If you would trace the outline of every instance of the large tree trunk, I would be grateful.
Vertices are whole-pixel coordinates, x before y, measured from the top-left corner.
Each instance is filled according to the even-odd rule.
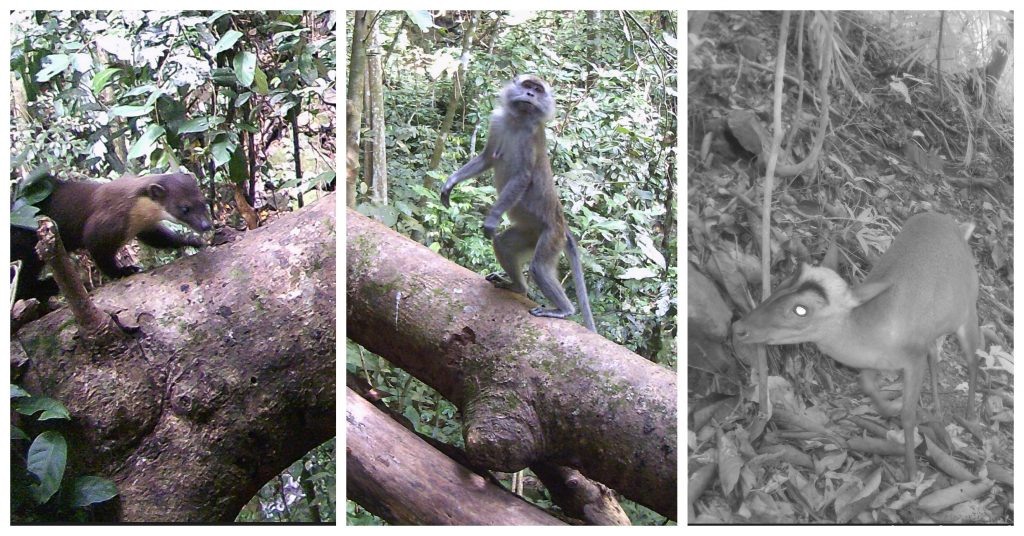
[[[78,327],[67,309],[60,309],[22,328],[12,340],[12,361],[23,374],[14,380],[32,393],[55,397],[71,410],[69,465],[76,474],[94,474],[112,479],[120,490],[117,520],[132,522],[230,522],[261,486],[307,452],[335,435],[336,404],[335,381],[336,316],[335,311],[336,232],[334,195],[330,195],[305,209],[282,217],[235,242],[207,250],[159,268],[106,285],[92,294],[99,307],[115,312],[122,324],[138,324],[139,330],[127,344],[112,343],[101,353],[77,337]]]
[[[571,467],[670,518],[676,517],[677,439],[676,374],[588,331],[574,321],[534,317],[528,314],[529,300],[493,287],[481,277],[440,257],[432,251],[349,209],[347,233],[347,336],[420,379],[460,407],[463,413],[466,450],[473,464],[510,473],[540,461]]]
[[[393,525],[561,525],[560,521],[448,457],[383,413],[351,390],[347,388],[346,484],[348,497]]]

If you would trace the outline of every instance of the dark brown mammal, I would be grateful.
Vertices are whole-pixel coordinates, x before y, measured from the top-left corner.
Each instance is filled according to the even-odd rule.
[[[115,259],[118,249],[136,237],[148,245],[159,248],[201,247],[206,243],[199,237],[182,235],[169,229],[163,222],[170,221],[182,224],[200,233],[210,230],[212,226],[206,200],[194,176],[182,172],[140,177],[125,177],[106,183],[88,181],[70,182],[55,180],[52,193],[39,204],[40,214],[49,217],[56,223],[64,247],[68,252],[85,248],[102,272],[113,279],[140,272],[137,266],[119,267]],[[35,253],[36,235],[32,230],[12,227],[12,260],[21,260],[23,264],[16,292],[16,299],[38,298],[42,303],[59,291],[52,279],[37,280],[45,264]]]
[[[491,117],[487,144],[484,150],[448,178],[441,192],[441,202],[448,208],[451,190],[458,184],[493,167],[498,198],[485,219],[484,235],[492,239],[496,257],[509,279],[494,273],[487,277],[494,285],[526,295],[526,283],[521,266],[530,259],[530,274],[546,298],[554,305],[553,309],[538,307],[529,311],[536,316],[565,318],[575,313],[575,309],[562,288],[558,276],[558,259],[563,250],[570,261],[578,301],[588,328],[596,332],[575,241],[566,225],[562,208],[555,186],[546,146],[545,125],[554,115],[554,99],[549,85],[541,78],[531,75],[520,75],[507,85],[500,94],[500,104]],[[495,237],[495,231],[505,211],[508,215],[512,226]]]

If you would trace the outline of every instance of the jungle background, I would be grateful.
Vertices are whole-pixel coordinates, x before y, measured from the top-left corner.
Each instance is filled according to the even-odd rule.
[[[677,69],[676,14],[672,12],[504,12],[500,11],[390,12],[350,12],[347,22],[351,39],[348,85],[348,205],[479,274],[499,270],[489,241],[482,233],[483,215],[496,196],[490,173],[459,186],[452,197],[452,211],[439,204],[439,190],[445,179],[484,147],[489,116],[497,104],[497,91],[517,74],[534,73],[549,81],[556,98],[556,118],[547,125],[548,144],[556,182],[572,233],[579,238],[582,262],[598,332],[653,362],[674,370],[677,363],[677,220]],[[419,380],[349,340],[347,348],[348,381],[378,394],[388,409],[404,418],[418,433],[461,448],[463,441],[458,409]],[[623,504],[635,524],[663,523],[666,519],[626,500]],[[350,500],[346,511],[349,524],[379,524],[381,520]],[[547,493],[528,475],[525,496],[539,506],[552,507]],[[506,484],[511,475],[499,474]],[[567,277],[566,261],[560,273]]]
[[[12,224],[34,227],[35,203],[44,195],[22,179],[46,172],[65,180],[95,180],[185,170],[196,176],[209,201],[217,229],[214,246],[276,218],[276,214],[300,209],[332,192],[335,180],[336,12],[330,11],[215,12],[17,11],[11,13],[11,156]],[[16,435],[12,442],[12,519],[17,522],[100,519],[116,489],[108,479],[64,471],[70,447],[53,425],[45,433]],[[334,521],[336,444],[332,439],[309,452],[270,482],[237,514],[237,521]],[[46,396],[15,389],[11,404],[28,428],[39,432],[40,425],[74,419],[76,410]],[[148,269],[182,255],[130,247],[124,255]],[[90,287],[103,283],[94,270],[85,270]],[[88,266],[88,255],[78,256]]]
[[[688,12],[688,282],[689,520],[700,523],[934,522],[1012,523],[1013,391],[1013,14],[1005,12],[794,12],[787,25],[779,12]],[[822,355],[812,346],[768,346],[770,391],[776,410],[770,423],[758,418],[758,395],[745,387],[759,383],[751,370],[756,359],[730,344],[730,323],[763,299],[762,256],[768,255],[773,289],[803,261],[835,267],[848,282],[860,281],[913,213],[934,210],[977,225],[969,241],[981,279],[978,308],[984,340],[981,355],[985,427],[972,427],[959,418],[966,400],[966,369],[951,343],[938,370],[945,412],[920,430],[968,468],[959,474],[937,460],[911,489],[897,487],[903,467],[880,455],[834,447],[835,438],[887,435],[862,395],[851,370]],[[774,187],[764,181],[774,123],[783,125]],[[939,507],[929,495],[975,476],[974,487]],[[775,117],[776,60],[786,57],[780,117]],[[765,195],[770,197],[770,244],[760,245]]]

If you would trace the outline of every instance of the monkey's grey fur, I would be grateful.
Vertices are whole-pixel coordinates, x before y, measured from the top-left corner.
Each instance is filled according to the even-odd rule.
[[[537,307],[529,312],[536,316],[566,318],[576,312],[560,284],[557,267],[560,253],[564,251],[570,261],[578,301],[588,329],[596,331],[577,251],[576,241],[567,228],[562,207],[555,188],[546,146],[545,125],[554,115],[554,99],[549,86],[543,79],[533,75],[520,75],[507,85],[500,94],[500,106],[492,113],[487,145],[482,152],[449,177],[441,191],[441,202],[448,208],[451,191],[456,185],[493,167],[498,198],[485,219],[484,235],[492,239],[496,257],[509,279],[494,273],[486,278],[497,286],[526,295],[526,283],[521,266],[532,257],[529,269],[531,276],[546,298],[554,305],[552,309]],[[495,237],[495,231],[506,211],[512,226]]]

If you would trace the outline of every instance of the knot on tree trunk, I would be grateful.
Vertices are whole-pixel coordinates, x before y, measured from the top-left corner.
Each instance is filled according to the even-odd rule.
[[[477,395],[467,400],[465,407],[465,441],[467,454],[473,463],[495,470],[506,472],[519,471],[542,457],[544,438],[539,419],[531,403],[512,386],[483,388]]]

